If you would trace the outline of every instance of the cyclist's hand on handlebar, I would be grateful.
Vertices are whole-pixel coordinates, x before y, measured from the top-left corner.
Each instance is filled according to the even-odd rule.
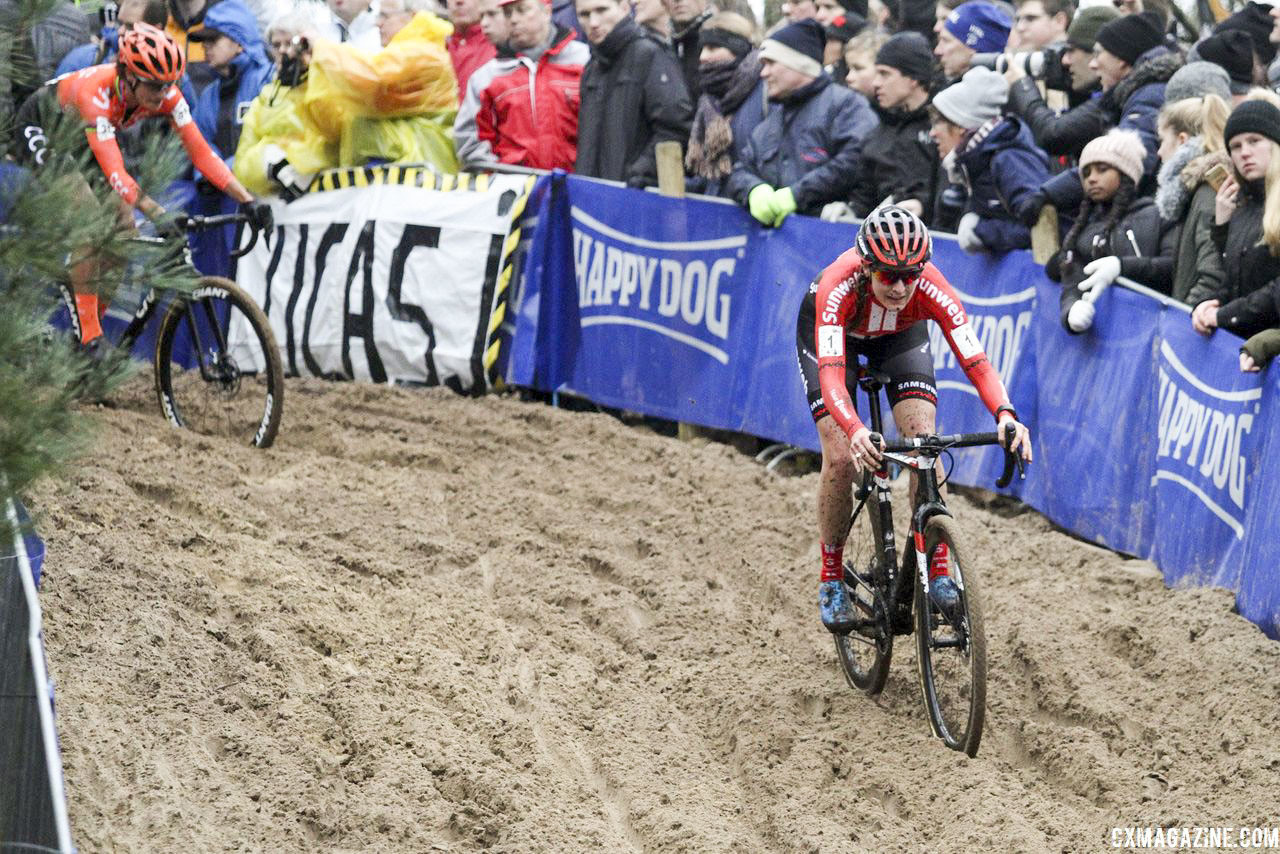
[[[871,470],[878,468],[882,455],[880,448],[872,439],[872,433],[867,427],[861,427],[850,438],[851,453],[856,471]]]
[[[160,237],[170,240],[176,241],[180,240],[185,243],[188,217],[184,214],[179,213],[172,216],[165,216],[155,221],[156,234]]]
[[[269,204],[255,200],[241,205],[241,212],[245,215],[248,222],[256,231],[270,231],[274,226],[274,219],[273,212]]]
[[[1011,452],[1019,455],[1023,461],[1028,463],[1032,462],[1032,450],[1029,431],[1027,427],[1010,416],[1006,416],[999,422],[998,431],[1000,444]],[[1008,425],[1013,425],[1012,442],[1009,435]]]

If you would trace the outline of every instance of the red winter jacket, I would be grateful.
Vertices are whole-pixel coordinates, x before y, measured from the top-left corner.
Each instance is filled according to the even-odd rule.
[[[496,50],[492,43],[484,36],[481,26],[477,23],[461,31],[456,31],[446,39],[446,45],[454,67],[459,89],[459,101],[465,98],[468,80],[473,73],[496,56]]]
[[[535,62],[522,55],[500,55],[473,73],[454,126],[455,145],[464,168],[481,169],[499,162],[543,169],[563,168],[572,171],[576,157],[580,77],[590,54],[588,46],[576,40],[573,31],[558,29],[551,47]]]

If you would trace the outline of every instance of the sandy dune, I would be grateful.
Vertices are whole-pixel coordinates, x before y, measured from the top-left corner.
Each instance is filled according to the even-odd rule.
[[[43,603],[75,839],[83,851],[416,851],[597,852],[1103,851],[1113,825],[1280,825],[1280,648],[1231,610],[1232,596],[1219,590],[1166,590],[1150,564],[1126,560],[1058,533],[1034,512],[1005,517],[957,496],[952,502],[983,568],[991,666],[987,737],[974,761],[932,739],[918,698],[912,645],[900,643],[885,694],[875,702],[847,688],[816,613],[815,477],[777,478],[726,446],[668,440],[603,416],[571,413],[509,399],[291,380],[278,446],[262,453],[167,428],[141,382],[105,411],[98,449],[63,488],[46,487],[31,498],[49,547]]]

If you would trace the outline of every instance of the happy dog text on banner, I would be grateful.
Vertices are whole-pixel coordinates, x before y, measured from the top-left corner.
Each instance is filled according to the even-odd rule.
[[[426,170],[386,167],[347,171],[331,177],[332,191],[310,193],[290,205],[276,204],[276,232],[237,264],[236,279],[259,301],[270,320],[288,373],[333,378],[450,386],[458,391],[483,391],[488,385],[497,355],[497,330],[505,313],[511,271],[512,225],[522,211],[531,179],[519,176],[438,176]]]

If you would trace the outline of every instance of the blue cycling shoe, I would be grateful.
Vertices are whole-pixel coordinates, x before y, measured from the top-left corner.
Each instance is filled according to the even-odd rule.
[[[942,614],[949,624],[955,627],[959,627],[963,619],[962,593],[952,578],[944,575],[936,577],[929,582],[929,597],[931,602]]]
[[[846,634],[852,630],[855,618],[851,610],[849,594],[843,582],[838,580],[820,582],[819,601],[822,623],[831,633]]]

